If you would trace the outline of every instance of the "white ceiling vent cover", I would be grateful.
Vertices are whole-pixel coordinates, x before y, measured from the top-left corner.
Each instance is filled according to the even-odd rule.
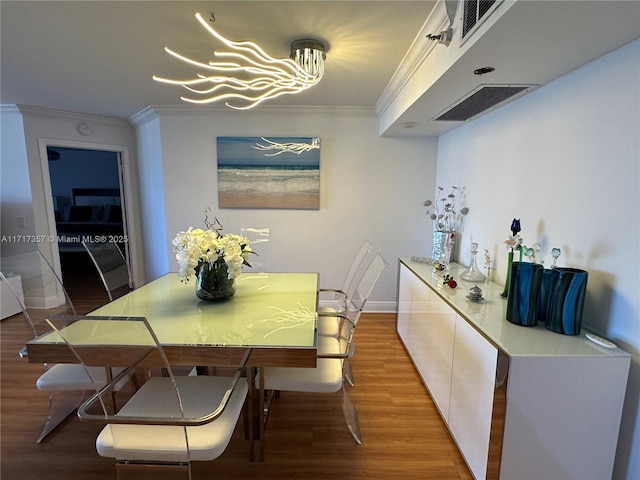
[[[434,120],[437,121],[466,121],[475,117],[487,111],[525,94],[538,85],[482,85],[470,93],[441,112]]]

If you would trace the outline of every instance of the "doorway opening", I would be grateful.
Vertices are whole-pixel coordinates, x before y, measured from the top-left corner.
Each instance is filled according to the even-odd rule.
[[[97,241],[116,241],[121,244],[126,243],[126,224],[124,220],[124,202],[121,185],[121,168],[120,153],[116,151],[96,150],[63,146],[47,145],[46,149],[48,164],[62,278],[65,285],[94,285],[100,282],[98,273],[82,244],[82,240]]]

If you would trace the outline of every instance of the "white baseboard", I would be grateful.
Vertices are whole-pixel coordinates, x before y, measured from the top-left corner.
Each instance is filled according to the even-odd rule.
[[[390,302],[378,301],[380,302],[372,301],[368,301],[365,306],[364,312],[369,313],[397,313],[397,302]]]
[[[64,300],[54,295],[50,296],[33,296],[25,297],[24,301],[27,308],[40,309],[49,309],[57,307],[63,304]]]

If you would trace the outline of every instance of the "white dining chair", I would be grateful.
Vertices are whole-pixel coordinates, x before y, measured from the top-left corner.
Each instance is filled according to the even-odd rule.
[[[31,334],[35,338],[49,331],[47,319],[58,318],[70,321],[77,316],[75,309],[60,279],[49,262],[38,250],[35,250],[3,258],[0,274],[0,279],[17,300]],[[64,420],[75,411],[86,397],[87,392],[93,392],[95,384],[106,385],[113,376],[123,369],[107,369],[103,366],[96,366],[87,370],[76,364],[44,364],[44,373],[36,380],[36,388],[49,394],[49,407],[46,421],[36,443],[40,443]],[[49,305],[45,308],[32,308],[27,306],[22,296],[13,289],[5,276],[9,271],[18,272],[22,275],[24,289],[29,296],[34,289],[39,289],[42,295],[46,295]],[[114,387],[115,392],[121,389],[130,381],[131,375],[116,383]],[[18,353],[23,358],[27,358],[26,347]]]
[[[342,409],[346,424],[356,443],[362,443],[357,410],[349,398],[344,385],[344,363],[353,353],[353,333],[356,327],[346,320],[343,330],[343,339],[328,337],[319,338],[318,354],[315,368],[269,367],[263,368],[256,376],[255,382],[257,390],[266,392],[267,400],[264,407],[261,411],[263,416],[263,427],[266,425],[274,395],[281,392],[299,392],[325,394],[341,392],[341,399]],[[264,451],[265,436],[263,431],[260,436],[260,452]]]
[[[345,321],[349,321],[355,326],[358,321],[367,301],[373,290],[383,271],[387,268],[388,264],[384,258],[378,253],[370,262],[366,269],[361,275],[356,286],[353,290],[352,294],[347,302],[344,313],[331,316],[318,317],[318,320],[323,319],[322,323],[318,322],[318,338],[329,337],[342,339],[344,342],[344,336],[342,329]],[[353,387],[355,383],[354,377],[350,363],[346,357],[343,364],[344,377],[348,384]]]
[[[204,376],[178,375],[173,369],[153,329],[145,317],[77,317],[74,323],[58,327],[51,321],[52,326],[86,368],[90,368],[97,361],[104,346],[104,338],[118,339],[119,344],[125,343],[131,353],[129,365],[119,376],[124,377],[146,362],[160,362],[165,372],[165,376],[151,376],[115,414],[105,404],[111,389],[119,381],[118,377],[105,387],[95,384],[95,393],[77,410],[80,420],[106,424],[95,441],[98,455],[115,459],[118,480],[147,478],[162,479],[191,479],[192,461],[211,461],[223,454],[234,432],[239,418],[243,411],[247,422],[248,409],[244,407],[249,391],[245,367],[252,349],[245,351],[235,371],[231,376]],[[253,444],[252,422],[248,422],[250,448]]]
[[[272,392],[291,391],[313,393],[334,393],[341,390],[342,398],[342,408],[346,423],[356,443],[362,444],[357,411],[347,395],[344,384],[345,379],[352,384],[353,375],[348,360],[355,353],[354,334],[365,305],[377,281],[388,264],[381,255],[377,254],[368,265],[358,284],[344,314],[339,314],[334,317],[339,333],[335,336],[318,336],[316,368],[266,367],[256,377],[256,388]],[[267,410],[264,414],[266,423],[270,400],[267,404]]]

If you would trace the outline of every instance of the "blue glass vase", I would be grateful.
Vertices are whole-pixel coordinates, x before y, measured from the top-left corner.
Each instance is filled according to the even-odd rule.
[[[543,268],[541,264],[537,264],[526,262],[513,262],[511,269],[511,277],[508,291],[506,316],[508,321],[515,324],[523,326],[535,326],[537,323],[537,317],[538,297],[542,278]]]
[[[546,318],[546,328],[557,333],[568,335],[579,335],[581,328],[583,311],[588,275],[586,271],[573,268],[557,267],[552,270],[552,283],[547,307]]]
[[[537,319],[539,322],[546,323],[547,318],[547,314],[550,296],[554,280],[553,269],[543,269],[539,295],[538,296],[537,315]]]

